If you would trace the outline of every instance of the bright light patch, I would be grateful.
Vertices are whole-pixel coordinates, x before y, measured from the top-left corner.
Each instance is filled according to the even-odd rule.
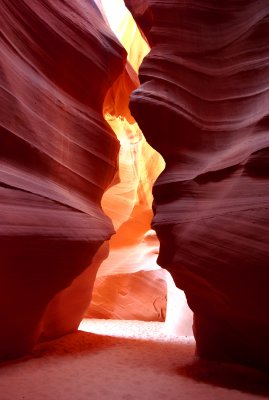
[[[138,28],[132,16],[126,7],[123,0],[99,0],[106,18],[111,28],[128,53],[128,60],[136,72],[138,72],[139,67],[141,64],[143,59],[148,53],[150,49],[148,45],[142,37]]]
[[[99,335],[129,339],[127,338],[138,340],[148,340],[158,342],[171,342],[180,340],[180,341],[184,340],[188,343],[195,343],[192,335],[188,336],[175,334],[167,331],[163,322],[152,322],[124,320],[115,320],[93,319],[83,319],[79,327],[79,330]]]
[[[106,215],[110,217],[117,232],[110,242],[110,255],[102,264],[98,272],[98,277],[118,273],[133,273],[140,270],[148,271],[160,268],[156,262],[159,250],[159,243],[154,231],[150,230],[150,216],[142,231],[140,225],[131,225],[131,230],[125,232],[125,235],[121,234],[119,228],[134,218],[134,210],[136,210],[136,217],[146,212],[152,212],[151,208],[153,199],[152,194],[152,188],[155,181],[165,167],[163,158],[147,142],[138,125],[131,116],[127,104],[130,93],[139,82],[137,74],[144,57],[148,54],[150,49],[141,34],[132,16],[126,7],[123,0],[94,0],[114,33],[126,50],[128,55],[127,59],[132,67],[126,66],[125,72],[117,80],[109,93],[104,104],[104,117],[116,135],[120,143],[118,180],[105,193],[102,199],[102,207]],[[177,289],[169,273],[167,284],[167,311],[165,323],[157,322],[148,323],[140,321],[84,319],[81,323],[79,329],[96,334],[118,337],[143,339],[152,338],[153,331],[155,338],[169,335],[191,335],[192,313],[188,307],[184,293]],[[128,74],[129,80],[125,78]]]

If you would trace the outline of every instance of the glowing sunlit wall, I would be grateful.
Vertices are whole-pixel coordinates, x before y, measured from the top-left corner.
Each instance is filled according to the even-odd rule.
[[[99,5],[101,9],[111,28],[128,53],[128,60],[136,72],[137,73],[143,59],[148,53],[150,49],[148,45],[142,37],[138,28],[132,16],[125,6],[124,1],[122,0],[99,0]]]
[[[106,98],[104,105],[104,114],[105,118],[115,133],[121,145],[119,155],[119,170],[117,180],[104,195],[102,201],[102,206],[106,214],[112,219],[116,232],[110,242],[110,255],[103,263],[97,274],[97,278],[126,273],[130,274],[141,270],[146,271],[153,271],[161,268],[156,263],[159,250],[159,243],[155,233],[150,228],[152,216],[152,187],[155,181],[164,168],[165,164],[162,158],[146,141],[139,127],[130,114],[128,103],[130,94],[139,84],[138,71],[142,61],[149,51],[149,46],[142,37],[138,28],[131,15],[125,6],[123,0],[95,0],[104,17],[128,53],[126,69],[111,89]],[[167,272],[168,306],[166,323],[170,330],[176,330],[182,334],[189,334],[191,330],[191,313],[185,312],[188,308],[184,294],[176,288],[170,275]],[[145,282],[145,292],[147,289],[147,282]]]
[[[152,187],[154,182],[164,167],[164,162],[161,156],[153,149],[147,143],[139,127],[135,121],[130,121],[128,104],[128,100],[132,90],[139,85],[138,75],[137,75],[139,67],[143,59],[150,49],[148,45],[142,37],[138,28],[132,16],[125,6],[124,0],[99,0],[98,5],[101,11],[119,40],[125,48],[128,54],[126,68],[122,75],[111,90],[117,93],[118,90],[127,91],[126,97],[127,109],[123,115],[119,115],[107,112],[108,109],[112,110],[118,106],[110,103],[122,102],[122,98],[118,98],[112,93],[110,97],[108,95],[104,105],[104,115],[107,121],[115,133],[121,145],[119,156],[119,169],[118,182],[109,189],[105,194],[102,201],[102,205],[106,213],[111,217],[115,227],[117,229],[134,214],[138,215],[146,212],[147,216],[141,223],[141,231],[139,236],[144,235],[150,228],[150,223],[152,215]],[[129,239],[134,233],[135,229],[128,233]],[[153,269],[156,267],[156,262],[154,261]]]

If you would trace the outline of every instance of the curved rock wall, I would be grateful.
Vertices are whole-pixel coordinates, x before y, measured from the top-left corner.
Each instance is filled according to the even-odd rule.
[[[198,354],[205,357],[233,359],[261,366],[268,366],[269,353],[266,346],[269,334],[269,294],[268,290],[269,266],[268,198],[269,152],[269,41],[269,6],[267,1],[233,1],[193,0],[181,2],[125,0],[152,47],[151,52],[144,60],[140,69],[141,86],[133,93],[131,100],[131,111],[149,142],[165,159],[166,167],[154,186],[154,204],[155,214],[153,225],[160,240],[159,264],[170,271],[177,285],[185,291],[190,306],[195,313],[194,328]]]
[[[101,245],[108,240],[113,232],[113,226],[101,209],[101,197],[113,178],[117,167],[118,140],[103,118],[103,102],[108,89],[122,71],[126,60],[126,53],[103,20],[94,2],[73,0],[66,2],[58,0],[2,0],[0,7],[1,45],[0,82],[1,86],[0,99],[1,118],[0,147],[0,318],[0,358],[17,356],[28,351],[41,336],[47,338],[65,333],[76,328],[89,302],[91,288],[98,265],[107,254],[106,245],[102,246],[89,269],[93,256]],[[81,273],[88,276],[88,284],[79,278]],[[47,306],[53,298],[53,306]],[[72,312],[66,313],[67,305]]]

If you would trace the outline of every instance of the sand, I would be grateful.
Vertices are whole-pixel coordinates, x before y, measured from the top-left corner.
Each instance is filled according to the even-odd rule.
[[[101,400],[112,399],[131,400],[135,399],[146,400],[156,399],[175,400],[251,400],[269,396],[269,384],[267,387],[267,377],[261,372],[236,365],[228,365],[198,360],[195,355],[195,344],[193,336],[175,336],[165,332],[164,323],[155,322],[106,320],[83,320],[78,332],[51,342],[41,344],[27,357],[8,363],[2,363],[0,367],[0,400],[81,400],[96,399]]]

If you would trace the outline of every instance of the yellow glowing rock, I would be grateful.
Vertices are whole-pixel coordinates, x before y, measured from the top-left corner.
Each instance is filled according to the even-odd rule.
[[[148,53],[150,49],[148,45],[143,38],[132,16],[126,7],[123,0],[101,0],[101,9],[111,28],[119,40],[126,50],[128,54],[128,60],[133,68],[137,73],[140,66],[144,58]]]

